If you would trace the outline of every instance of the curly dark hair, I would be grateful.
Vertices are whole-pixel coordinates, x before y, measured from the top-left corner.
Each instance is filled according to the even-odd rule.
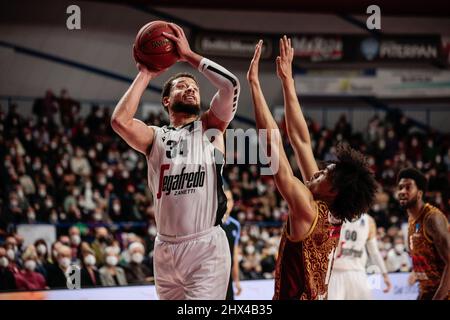
[[[173,83],[173,81],[179,78],[183,77],[187,77],[193,79],[197,84],[198,86],[198,82],[194,75],[184,72],[183,73],[179,73],[171,77],[165,82],[161,95],[161,102],[162,102],[164,98],[170,95],[170,91],[172,87]],[[165,106],[164,108],[167,113],[168,111],[166,107]]]
[[[333,190],[337,191],[337,195],[331,204],[330,209],[333,214],[333,216],[343,221],[345,220],[350,221],[357,219],[365,212],[367,212],[373,202],[377,188],[376,180],[368,165],[367,160],[363,154],[353,149],[347,144],[338,144],[336,150],[337,161],[335,162],[336,166],[330,173],[330,179]]]
[[[402,178],[410,179],[414,180],[416,184],[418,189],[424,192],[428,191],[427,190],[427,184],[428,184],[426,176],[421,172],[418,170],[414,168],[406,168],[401,170],[398,174],[397,179],[397,185]]]

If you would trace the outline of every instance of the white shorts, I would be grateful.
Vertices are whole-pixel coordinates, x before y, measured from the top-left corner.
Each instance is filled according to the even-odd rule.
[[[225,232],[219,225],[200,233],[184,237],[170,238],[160,235],[156,236],[154,251],[154,270],[156,291],[160,300],[225,300],[231,268],[231,256],[227,238]]]
[[[369,286],[367,274],[363,271],[349,271],[333,270],[331,276],[328,287],[328,300],[372,300],[372,294]]]

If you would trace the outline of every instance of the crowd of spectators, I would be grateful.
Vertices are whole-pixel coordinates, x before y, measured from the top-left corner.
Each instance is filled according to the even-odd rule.
[[[87,116],[81,116],[80,105],[63,90],[58,98],[49,90],[44,98],[35,100],[32,117],[25,117],[15,103],[10,104],[7,109],[0,107],[0,177],[0,288],[6,283],[19,289],[34,289],[66,287],[64,272],[70,264],[78,264],[82,271],[82,286],[105,286],[152,282],[152,244],[156,235],[152,197],[147,185],[147,166],[144,157],[127,146],[112,130],[110,124],[111,108],[93,104]],[[396,174],[402,167],[413,166],[423,171],[429,179],[427,200],[449,213],[448,181],[450,169],[450,149],[448,136],[432,131],[419,131],[402,113],[392,112],[371,119],[365,132],[355,132],[343,115],[333,128],[324,128],[308,118],[315,156],[322,161],[333,160],[335,145],[343,140],[366,154],[379,183],[379,190],[375,203],[369,212],[377,221],[379,246],[390,271],[409,271],[410,263],[405,247],[405,234],[402,226],[407,219],[395,200]],[[287,215],[287,205],[278,193],[272,177],[261,175],[258,165],[231,164],[224,167],[224,177],[233,193],[235,206],[231,214],[243,225],[239,244],[241,279],[272,278],[283,223]],[[22,236],[17,233],[17,224],[54,224],[57,231],[55,243],[47,243],[42,238],[25,247]],[[145,123],[161,126],[168,123],[162,110],[159,114],[149,113]],[[284,122],[279,123],[286,142],[285,147],[295,173],[300,176],[294,157],[286,136]]]

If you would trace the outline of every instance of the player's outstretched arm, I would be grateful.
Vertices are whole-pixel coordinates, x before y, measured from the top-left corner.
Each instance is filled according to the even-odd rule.
[[[391,290],[392,286],[384,261],[378,248],[378,244],[376,238],[376,223],[374,219],[369,215],[369,234],[368,239],[366,245],[367,251],[372,261],[377,265],[380,270],[382,274],[386,288],[382,291],[386,293]]]
[[[224,132],[233,118],[237,108],[238,99],[240,92],[240,84],[238,78],[226,69],[218,64],[192,51],[182,28],[175,24],[169,24],[175,35],[164,33],[166,37],[172,40],[176,43],[181,62],[186,61],[204,75],[218,90],[211,102],[209,110],[202,115],[202,119],[205,129],[212,128],[218,129],[222,132]]]
[[[277,187],[283,197],[289,205],[291,221],[291,238],[300,239],[308,232],[314,220],[316,213],[311,192],[294,176],[283,147],[278,127],[268,107],[261,88],[259,80],[259,61],[261,52],[262,42],[261,39],[256,46],[254,55],[247,76],[252,96],[256,122],[258,130],[264,129],[267,130],[267,142],[260,142],[262,146],[267,145],[272,159],[277,158],[279,165],[278,169],[273,173]]]
[[[292,62],[294,54],[294,50],[291,44],[291,40],[284,36],[280,41],[280,54],[277,58],[276,62],[277,66],[277,74],[280,79],[282,84],[285,108],[285,116],[288,135],[296,156],[296,161],[301,171],[304,182],[310,180],[314,173],[319,170],[313,154],[309,131],[298,100],[292,73]]]
[[[437,251],[444,262],[445,266],[442,275],[440,284],[433,298],[435,300],[446,300],[450,289],[450,234],[447,229],[448,223],[443,215],[431,214],[425,222],[425,232],[433,241],[434,246],[436,247]]]
[[[165,70],[154,72],[150,71],[138,63],[139,72],[135,79],[118,103],[115,108],[111,118],[111,125],[114,131],[120,136],[134,149],[146,155],[153,142],[154,134],[154,130],[138,119],[134,118],[136,112],[141,98],[150,81]]]

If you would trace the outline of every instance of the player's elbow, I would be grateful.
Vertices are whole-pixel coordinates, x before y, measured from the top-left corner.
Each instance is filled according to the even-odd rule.
[[[126,127],[126,125],[123,120],[116,116],[113,116],[111,119],[110,124],[113,130],[118,133],[123,131]]]
[[[232,79],[233,77],[234,81],[233,79],[235,85],[234,86],[234,87],[237,91],[238,95],[239,94],[241,86],[240,83],[239,79],[235,76],[233,75]]]
[[[230,81],[226,81],[224,87],[221,89],[226,93],[231,95],[237,99],[240,93],[240,88],[241,88],[239,79],[234,75],[232,74],[228,74],[230,75],[226,78]]]

